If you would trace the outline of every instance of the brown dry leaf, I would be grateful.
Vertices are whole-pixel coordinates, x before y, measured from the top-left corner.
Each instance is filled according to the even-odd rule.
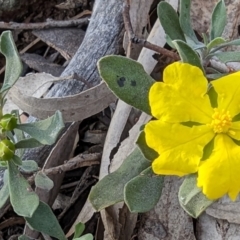
[[[110,91],[104,82],[102,82],[98,85],[88,90],[84,91],[79,94],[74,95],[60,98],[41,98],[32,96],[34,89],[36,92],[36,86],[35,89],[32,85],[22,84],[24,81],[29,82],[28,76],[24,77],[26,78],[21,78],[19,82],[13,86],[8,95],[11,101],[16,104],[19,108],[35,117],[40,119],[44,119],[54,114],[58,110],[62,111],[63,118],[65,122],[79,121],[91,116],[101,111],[109,105],[110,103],[115,101],[116,99],[115,95]],[[49,74],[45,74],[46,77],[42,84],[57,81],[63,80],[63,78],[56,78]],[[34,74],[30,77],[35,77]]]

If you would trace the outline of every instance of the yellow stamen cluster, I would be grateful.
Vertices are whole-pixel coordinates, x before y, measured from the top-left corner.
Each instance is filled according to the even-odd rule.
[[[232,121],[232,119],[228,110],[226,113],[225,110],[223,110],[221,111],[215,108],[214,110],[214,114],[212,116],[212,121],[210,125],[215,133],[224,133],[228,132],[229,129],[231,125]]]

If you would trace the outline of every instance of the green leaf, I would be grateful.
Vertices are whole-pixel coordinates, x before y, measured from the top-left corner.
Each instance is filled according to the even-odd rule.
[[[38,164],[33,160],[27,160],[23,161],[21,166],[20,167],[21,170],[25,173],[32,173],[38,170]]]
[[[91,234],[88,234],[84,235],[78,238],[74,238],[74,240],[93,240],[93,235]]]
[[[12,35],[10,31],[6,31],[1,34],[0,41],[0,52],[5,56],[6,60],[6,67],[5,71],[4,82],[2,87],[0,91],[0,93],[2,93],[8,90],[12,87],[19,77],[22,71],[22,64],[19,56],[18,51],[15,45]]]
[[[37,195],[32,189],[28,182],[27,181],[20,173],[17,167],[12,161],[8,161],[9,178],[8,179],[9,188],[10,196],[10,201],[12,205],[14,210],[18,215],[26,217],[31,217],[37,208],[39,204],[39,199]]]
[[[42,173],[41,171],[37,173],[35,179],[35,183],[36,187],[38,187],[42,189],[44,189],[48,191],[52,189],[54,185],[53,181],[43,172]]]
[[[186,177],[179,190],[179,194],[178,195],[180,204],[183,209],[191,216],[195,218],[197,218],[207,207],[211,205],[214,201],[210,200],[203,194],[201,189],[197,187],[197,174],[193,174]]]
[[[176,12],[172,6],[169,3],[165,2],[161,2],[158,4],[157,11],[158,17],[165,32],[172,40],[179,40],[186,41],[182,30],[180,25],[178,16]]]
[[[164,177],[159,175],[155,175],[153,172],[151,167],[150,167],[144,171],[138,176],[137,176],[127,183],[124,188],[124,200],[128,207],[131,212],[135,212],[140,213],[146,212],[152,209],[157,203],[158,202],[161,195],[164,179]]]
[[[8,180],[8,170],[5,170],[4,175],[4,184],[0,190],[0,209],[2,208],[7,201],[9,197],[9,193]]]
[[[101,76],[108,86],[114,93],[116,95],[125,102],[149,114],[150,114],[150,107],[148,101],[148,93],[150,88],[155,81],[145,72],[143,66],[137,62],[128,58],[120,56],[107,56],[100,59],[98,63],[98,68]]]
[[[180,40],[176,40],[172,42],[175,45],[178,52],[182,61],[183,62],[188,63],[190,64],[199,67],[203,72],[203,68],[201,62],[201,61],[197,53],[186,43]]]
[[[124,201],[124,185],[144,170],[150,166],[150,162],[144,158],[139,148],[135,148],[133,152],[126,158],[120,168],[114,172],[106,176],[101,180],[93,187],[92,187],[91,191],[89,195],[89,199],[95,209],[99,211],[118,202]]]
[[[215,46],[219,46],[219,45],[226,42],[226,40],[224,38],[220,37],[213,39],[207,46],[207,52],[210,52],[211,49],[217,47]]]
[[[224,63],[231,62],[239,62],[240,60],[240,52],[236,52],[232,51],[230,52],[221,52],[213,54],[209,54],[208,57],[209,59],[212,56],[216,56],[220,61]]]
[[[85,224],[84,224],[80,222],[75,225],[75,230],[73,239],[74,239],[81,236],[85,229]]]
[[[54,115],[44,120],[32,123],[20,124],[17,125],[16,128],[21,130],[25,132],[38,141],[42,144],[50,145],[54,143],[55,143],[56,140],[60,132],[64,127],[64,125],[61,113],[58,110]]]
[[[221,44],[215,48],[211,50],[211,53],[215,52],[224,47],[236,45],[236,46],[240,45],[240,39],[235,39],[235,40],[224,42],[226,43]]]
[[[13,161],[15,165],[20,166],[22,165],[22,161],[21,158],[20,158],[16,155],[15,154],[12,158],[12,162]]]
[[[191,22],[190,14],[191,0],[181,0],[180,3],[180,13],[179,20],[181,28],[185,34],[195,42],[199,42],[192,27]]]
[[[33,148],[38,147],[44,145],[35,139],[33,138],[26,138],[28,139],[24,139],[16,143],[15,146],[16,149],[29,148]]]
[[[34,213],[31,218],[26,217],[25,219],[30,227],[35,230],[56,238],[60,240],[67,240],[64,233],[61,228],[58,221],[52,211],[50,207],[46,204],[40,201],[39,205],[35,212]]]
[[[33,238],[29,238],[29,237],[25,235],[20,235],[22,236],[18,237],[18,240],[35,240]]]
[[[141,131],[136,142],[136,143],[140,149],[144,157],[149,160],[152,161],[158,157],[160,155],[157,152],[147,146],[145,138],[145,132],[143,131]]]
[[[227,21],[227,13],[225,4],[224,0],[220,0],[217,4],[214,9],[211,17],[210,34],[210,39],[212,40],[218,37],[221,37],[222,34],[226,25]]]

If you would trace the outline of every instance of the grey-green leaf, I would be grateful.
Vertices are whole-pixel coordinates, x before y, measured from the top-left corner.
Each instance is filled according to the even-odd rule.
[[[148,93],[150,88],[155,81],[145,72],[143,66],[139,63],[133,60],[120,56],[107,56],[100,59],[98,63],[98,67],[100,74],[102,78],[107,84],[109,88],[113,91],[115,95],[125,102],[149,114],[150,114],[150,107],[148,101]]]
[[[6,60],[6,67],[5,71],[4,82],[2,87],[0,91],[0,93],[2,93],[8,90],[12,87],[19,77],[22,71],[22,64],[19,56],[18,51],[15,45],[12,35],[10,31],[6,31],[1,34],[0,41],[0,52],[5,56]]]
[[[240,60],[240,52],[236,52],[232,51],[233,52],[221,52],[209,55],[208,54],[209,58],[211,56],[216,56],[220,61],[224,63],[231,62],[239,62]]]
[[[60,111],[57,111],[54,115],[48,118],[47,119],[32,123],[20,124],[17,125],[16,128],[21,130],[25,132],[42,144],[50,145],[54,143],[55,143],[56,140],[60,132],[64,127],[64,125]]]
[[[163,1],[158,4],[157,11],[158,17],[165,32],[172,40],[179,40],[186,41],[182,30],[180,25],[178,16],[176,12],[172,6],[168,3]]]
[[[48,191],[52,189],[54,185],[53,181],[43,172],[42,173],[41,171],[37,173],[35,179],[35,183],[36,187],[38,187],[42,189],[44,189]]]
[[[176,40],[172,42],[175,45],[178,52],[182,61],[183,62],[188,63],[190,64],[199,67],[203,72],[203,68],[201,62],[201,61],[197,53],[186,43],[180,40]]]
[[[211,50],[211,53],[215,52],[224,47],[236,45],[236,46],[240,45],[240,39],[235,39],[235,40],[224,42],[226,43],[221,44],[215,48]]]
[[[225,43],[227,41],[225,39],[221,37],[218,37],[214,39],[207,45],[207,52],[210,52],[211,49],[216,47],[220,45],[221,44]]]
[[[17,149],[28,148],[33,148],[38,147],[44,145],[35,139],[33,138],[27,138],[22,140],[21,140],[15,144],[15,148]]]
[[[93,235],[91,234],[86,234],[78,238],[74,238],[73,240],[93,240]]]
[[[224,0],[220,0],[217,4],[214,9],[211,17],[210,34],[210,40],[212,40],[218,37],[221,37],[227,22],[227,13],[225,4]]]
[[[164,177],[159,175],[155,175],[153,172],[151,167],[150,167],[144,171],[130,181],[125,185],[124,192],[124,200],[128,207],[131,212],[135,212],[140,213],[146,212],[152,209],[157,203],[158,202],[161,195],[164,179]]]
[[[144,170],[150,166],[150,162],[144,158],[139,148],[135,148],[133,152],[126,158],[120,168],[114,172],[106,176],[95,185],[91,190],[89,197],[89,199],[95,209],[99,211],[118,202],[124,201],[124,185]]]
[[[33,238],[29,238],[29,237],[25,235],[20,235],[22,236],[18,237],[18,240],[35,240]]]
[[[8,170],[5,170],[4,175],[4,184],[0,190],[0,209],[2,208],[7,201],[9,197],[9,193],[8,180]]]
[[[46,204],[40,201],[39,205],[35,212],[34,213],[31,218],[25,217],[27,218],[25,218],[28,224],[31,228],[48,235],[56,238],[60,240],[67,240],[63,231],[60,226],[58,221],[52,211],[50,207]]]
[[[8,179],[9,188],[10,196],[10,201],[12,205],[14,210],[18,215],[26,217],[31,217],[37,208],[39,204],[39,199],[37,195],[32,189],[28,182],[27,181],[20,173],[17,167],[12,161],[8,161],[9,178]]]
[[[191,4],[191,0],[181,0],[180,3],[180,13],[179,20],[181,28],[186,35],[190,38],[196,43],[198,42],[198,40],[195,34],[191,24],[190,11]]]
[[[145,138],[145,132],[143,131],[141,131],[137,140],[136,143],[140,149],[145,158],[151,161],[152,161],[158,157],[160,155],[157,152],[147,146]]]
[[[25,160],[20,167],[21,170],[25,173],[32,173],[38,170],[38,164],[33,160]]]
[[[186,177],[179,190],[179,194],[178,195],[180,204],[183,209],[191,216],[195,218],[197,218],[207,207],[211,205],[214,201],[210,200],[203,194],[201,189],[197,187],[196,183],[197,181],[197,174],[193,174]]]

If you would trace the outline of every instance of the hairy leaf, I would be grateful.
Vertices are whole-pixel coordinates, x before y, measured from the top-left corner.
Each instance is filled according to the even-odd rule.
[[[9,188],[10,196],[10,201],[12,205],[14,210],[18,215],[26,217],[31,217],[37,208],[39,204],[39,199],[35,192],[33,191],[31,187],[27,181],[20,173],[17,167],[12,161],[8,161],[9,178],[8,179]]]
[[[58,221],[52,211],[50,207],[46,204],[40,201],[39,205],[35,212],[34,213],[31,218],[26,217],[25,219],[30,227],[35,230],[43,233],[56,238],[60,240],[67,240],[63,231],[60,226]]]
[[[11,33],[10,31],[6,31],[1,34],[0,41],[0,52],[5,56],[6,60],[6,67],[5,71],[4,82],[2,87],[0,91],[0,93],[6,92],[8,90],[12,87],[19,77],[22,71],[22,64],[16,47]]]
[[[180,204],[185,211],[191,216],[195,218],[197,218],[207,207],[211,205],[214,201],[210,200],[203,194],[201,189],[197,187],[196,183],[197,175],[193,174],[186,177],[186,178],[180,187],[178,196]]]
[[[148,93],[151,86],[155,81],[145,72],[143,66],[139,63],[133,60],[120,56],[107,56],[100,59],[98,63],[98,68],[101,76],[108,86],[120,99],[129,104],[149,114],[150,114],[150,107],[148,101]]]
[[[150,166],[150,162],[146,160],[143,156],[141,152],[137,147],[135,149],[125,160],[119,169],[112,173],[106,176],[95,185],[91,190],[89,197],[89,199],[95,209],[98,211],[102,209],[124,200],[124,185],[140,173],[145,169]]]
[[[157,203],[158,202],[161,195],[163,185],[163,181],[164,177],[159,175],[155,175],[153,172],[151,167],[150,167],[144,171],[134,178],[127,183],[124,188],[124,200],[128,207],[131,212],[137,212],[139,213],[146,212],[152,209]]]

